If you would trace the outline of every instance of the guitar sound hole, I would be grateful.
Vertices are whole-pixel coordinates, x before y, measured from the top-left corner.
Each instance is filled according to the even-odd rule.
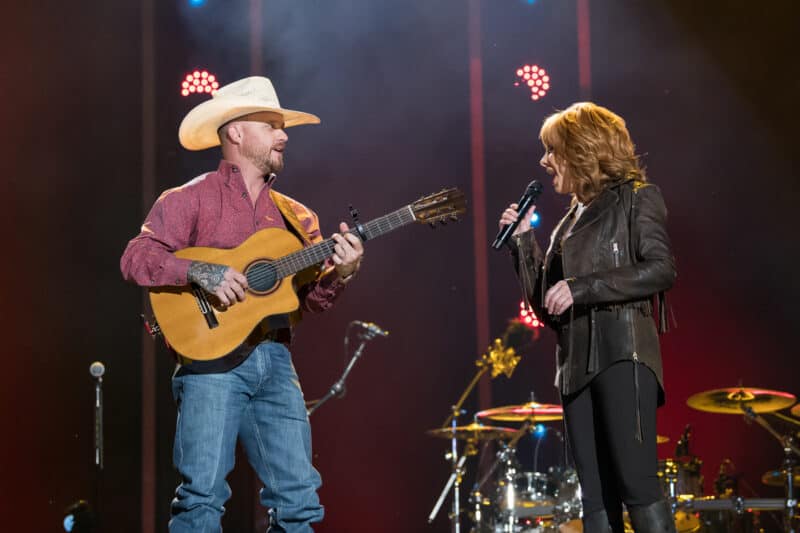
[[[251,264],[245,271],[245,276],[247,277],[250,290],[256,293],[264,294],[273,291],[277,286],[279,280],[275,266],[270,261],[258,261]]]

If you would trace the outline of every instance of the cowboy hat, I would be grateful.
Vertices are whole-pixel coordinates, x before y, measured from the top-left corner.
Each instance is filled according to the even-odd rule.
[[[182,146],[189,150],[200,150],[220,145],[220,141],[217,133],[220,127],[234,119],[256,112],[269,111],[282,115],[285,128],[305,124],[320,124],[320,119],[312,114],[281,108],[276,92],[270,80],[266,77],[254,76],[236,81],[219,88],[212,96],[212,98],[201,103],[189,111],[179,127],[179,139]]]

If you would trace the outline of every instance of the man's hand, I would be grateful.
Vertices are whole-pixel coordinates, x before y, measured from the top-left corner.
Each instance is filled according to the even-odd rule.
[[[518,204],[513,203],[506,209],[505,209],[501,215],[499,222],[500,229],[504,226],[509,225],[516,221],[519,217],[518,208]],[[523,219],[519,224],[513,234],[515,236],[531,229],[531,220],[533,217],[535,212],[536,206],[531,206]]]
[[[545,296],[544,305],[550,315],[560,315],[570,307],[573,303],[573,298],[567,281],[561,280],[551,287],[547,292]]]
[[[197,284],[208,293],[217,297],[222,305],[226,307],[233,305],[237,301],[243,301],[248,287],[247,279],[243,274],[232,268],[224,265],[194,261],[190,265],[187,277],[190,281]]]
[[[360,266],[364,251],[362,241],[356,236],[348,232],[349,228],[346,223],[340,222],[340,233],[333,234],[332,237],[335,242],[333,260],[339,278],[347,278],[357,272]]]

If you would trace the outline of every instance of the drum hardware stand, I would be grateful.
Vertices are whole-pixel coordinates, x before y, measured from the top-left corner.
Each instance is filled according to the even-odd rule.
[[[459,457],[457,454],[456,439],[452,438],[452,451],[448,453],[444,456],[452,462],[452,472],[428,518],[428,523],[432,523],[444,502],[451,488],[453,489],[453,496],[452,511],[449,516],[452,526],[453,533],[460,533],[460,486],[463,479],[465,461],[470,455],[474,455],[477,451],[474,444],[468,442],[465,448],[464,454]],[[453,420],[455,426],[456,416]]]
[[[794,438],[790,435],[780,435],[769,423],[765,418],[754,412],[751,407],[742,405],[742,409],[746,418],[754,421],[760,425],[777,440],[779,441],[784,452],[784,458],[782,466],[782,470],[785,477],[785,483],[786,495],[784,511],[784,531],[787,533],[796,533],[793,523],[798,502],[794,495],[795,490],[794,483],[794,468],[796,464],[795,456],[800,456],[800,449],[794,443]]]
[[[453,487],[453,496],[452,511],[450,515],[452,529],[453,533],[460,533],[460,487],[464,471],[463,466],[467,457],[477,452],[474,443],[467,441],[463,455],[459,458],[455,430],[459,416],[464,413],[462,406],[482,376],[491,369],[491,377],[494,378],[503,373],[510,378],[521,357],[516,355],[514,348],[504,346],[501,339],[497,338],[489,348],[488,353],[482,355],[474,362],[478,368],[477,372],[460,397],[456,404],[452,406],[450,415],[446,418],[441,427],[443,429],[449,426],[453,428],[453,435],[451,439],[451,451],[444,456],[452,463],[452,472],[428,518],[428,523],[432,523],[439,511],[448,493]]]

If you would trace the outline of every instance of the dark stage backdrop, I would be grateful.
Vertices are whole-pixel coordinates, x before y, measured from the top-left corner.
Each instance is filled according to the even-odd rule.
[[[703,460],[707,492],[723,460],[730,459],[742,475],[741,493],[778,496],[759,484],[761,473],[780,464],[780,450],[764,431],[737,416],[704,414],[685,407],[685,398],[698,391],[741,384],[797,393],[793,309],[800,293],[792,269],[800,258],[792,215],[797,194],[797,46],[790,37],[798,15],[794,2],[589,2],[591,64],[589,95],[579,87],[577,1],[478,1],[484,118],[487,234],[493,236],[497,215],[534,176],[549,182],[539,167],[538,126],[546,115],[586,96],[624,115],[653,180],[662,187],[670,212],[669,226],[679,267],[679,281],[669,296],[678,326],[663,339],[668,404],[659,412],[659,432],[674,439],[659,450],[667,458],[686,423],[694,426],[693,452]],[[109,532],[141,532],[142,432],[140,290],[120,281],[117,259],[142,220],[142,5],[90,2],[6,7],[1,88],[4,275],[5,368],[0,386],[4,526],[19,531],[58,531],[65,506],[81,497],[101,505]],[[257,71],[271,77],[285,106],[320,114],[323,125],[290,129],[287,166],[276,187],[315,208],[327,234],[356,206],[367,220],[444,186],[458,186],[471,195],[471,164],[468,1],[261,2],[258,50],[251,50],[252,1],[208,1],[202,9],[190,9],[184,1],[155,3],[154,103],[156,191],[179,184],[217,165],[217,152],[186,153],[177,143],[177,124],[197,100],[178,96],[180,76],[197,67],[210,68],[224,83]],[[319,531],[447,531],[444,511],[430,527],[425,520],[448,474],[444,444],[423,434],[440,423],[473,374],[476,343],[474,216],[435,231],[414,226],[369,243],[363,270],[331,312],[305,318],[292,351],[308,399],[322,396],[347,362],[341,340],[349,320],[372,320],[391,330],[391,337],[372,342],[349,378],[347,395],[324,406],[312,419],[316,464],[324,479],[321,495],[328,514]],[[174,412],[169,390],[170,360],[158,349],[154,384],[156,457],[155,531],[164,531],[176,478],[170,463]],[[540,401],[553,401],[553,335],[542,331],[511,379],[499,377],[491,384],[492,405],[524,402],[533,392]],[[504,252],[489,255],[490,335],[499,336],[518,307],[519,291]],[[106,363],[106,466],[99,503],[92,461],[92,382],[87,368],[94,359]],[[254,532],[263,515],[256,504],[256,482],[242,458],[230,481],[234,491],[225,520],[226,531]],[[515,68],[530,61],[547,67],[553,80],[551,93],[535,104],[513,85]],[[543,240],[567,205],[547,185],[541,204]],[[560,447],[549,441],[543,452],[547,462],[557,461]],[[479,403],[474,395],[465,406],[471,416]]]

